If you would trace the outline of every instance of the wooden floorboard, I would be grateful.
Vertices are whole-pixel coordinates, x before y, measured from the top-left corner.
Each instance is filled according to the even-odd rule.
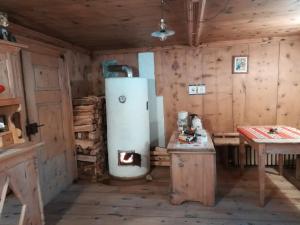
[[[275,170],[268,170],[266,181],[267,187],[267,205],[263,208],[258,207],[257,183],[256,168],[246,169],[245,173],[241,176],[237,169],[224,170],[223,168],[218,168],[217,199],[215,207],[205,207],[198,203],[194,202],[187,202],[181,205],[175,206],[170,204],[168,195],[169,191],[169,172],[168,168],[157,168],[152,171],[153,180],[150,183],[145,180],[131,181],[111,181],[107,184],[88,184],[79,182],[60,194],[56,199],[46,206],[46,225],[158,225],[206,224],[215,225],[300,225],[300,191],[283,177],[279,176]]]

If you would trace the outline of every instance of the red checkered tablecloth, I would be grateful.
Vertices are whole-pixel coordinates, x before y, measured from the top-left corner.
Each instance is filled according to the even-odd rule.
[[[245,127],[239,127],[237,128],[238,132],[245,136],[246,137],[251,140],[262,142],[262,141],[269,142],[267,141],[273,142],[277,140],[281,142],[287,142],[291,141],[294,142],[299,140],[300,142],[300,130],[299,130],[295,128],[284,126],[274,126],[276,127],[268,126],[249,126]],[[272,133],[271,131],[270,133],[270,129],[276,129],[276,132]]]

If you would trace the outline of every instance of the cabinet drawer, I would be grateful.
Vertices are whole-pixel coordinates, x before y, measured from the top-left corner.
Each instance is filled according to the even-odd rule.
[[[14,144],[14,142],[12,132],[8,131],[10,132],[6,132],[0,133],[0,147],[3,147]]]

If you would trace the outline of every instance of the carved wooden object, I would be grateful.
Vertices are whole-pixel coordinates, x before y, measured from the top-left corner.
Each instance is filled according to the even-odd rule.
[[[40,191],[39,180],[37,171],[36,158],[36,149],[41,147],[42,145],[40,142],[39,144],[31,145],[28,144],[24,145],[17,145],[12,149],[4,149],[0,151],[0,216],[2,213],[2,211],[5,204],[6,196],[8,188],[14,193],[17,199],[21,202],[22,206],[21,214],[19,218],[19,225],[40,225],[44,224],[43,207]]]

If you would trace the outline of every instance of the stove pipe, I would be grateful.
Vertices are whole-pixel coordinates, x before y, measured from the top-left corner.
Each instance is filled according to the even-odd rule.
[[[109,67],[108,65],[108,70],[111,72],[121,72],[126,73],[127,77],[131,78],[132,76],[133,78],[133,72],[131,67],[127,65],[110,65]]]

